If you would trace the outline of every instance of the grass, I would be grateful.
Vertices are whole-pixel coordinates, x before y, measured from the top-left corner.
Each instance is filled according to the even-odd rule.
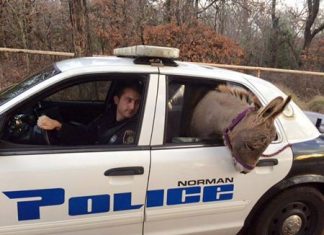
[[[276,84],[277,87],[282,90],[285,94],[290,95],[292,96],[292,100],[302,109],[304,110],[322,113],[324,114],[324,96],[322,96],[318,95],[312,98],[311,100],[307,101],[304,100],[295,93],[291,89],[284,85],[279,83],[280,84]]]
[[[324,115],[324,96],[315,96],[314,98],[310,100],[307,104],[307,110],[315,112],[323,113]]]

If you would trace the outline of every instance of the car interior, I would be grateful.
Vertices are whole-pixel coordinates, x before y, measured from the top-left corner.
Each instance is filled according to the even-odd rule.
[[[240,84],[218,80],[213,80],[194,78],[185,78],[178,76],[169,76],[168,91],[166,126],[165,138],[164,139],[165,144],[203,144],[220,146],[224,146],[224,141],[222,135],[214,135],[207,138],[198,138],[197,136],[193,136],[190,132],[190,128],[191,118],[195,107],[204,96],[206,94],[210,91],[215,89],[220,85],[228,85],[233,87],[237,87],[241,89],[248,90],[248,89]]]
[[[168,88],[167,115],[166,124],[165,143],[170,144],[177,144],[208,143],[220,145],[223,145],[223,141],[221,136],[219,137],[216,136],[211,139],[202,139],[191,135],[190,130],[191,117],[195,107],[208,91],[215,89],[219,85],[225,83],[221,82],[210,81],[204,82],[198,79],[191,79],[189,83],[187,80],[175,77],[173,79],[171,76]]]

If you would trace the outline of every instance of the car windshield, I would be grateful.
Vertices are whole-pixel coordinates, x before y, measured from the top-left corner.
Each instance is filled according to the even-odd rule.
[[[1,105],[7,102],[11,99],[19,95],[25,91],[45,80],[61,72],[53,66],[50,66],[40,72],[36,73],[31,76],[29,76],[21,82],[13,85],[5,90],[1,91],[0,96],[0,105]]]

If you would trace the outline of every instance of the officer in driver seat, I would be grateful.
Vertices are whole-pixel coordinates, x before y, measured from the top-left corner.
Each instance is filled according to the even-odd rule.
[[[93,121],[88,126],[80,125],[74,125],[67,123],[62,123],[45,115],[40,116],[37,121],[37,126],[42,129],[47,131],[56,130],[57,132],[57,139],[60,145],[76,145],[99,144],[134,144],[135,142],[136,132],[138,120],[137,115],[141,98],[141,88],[140,84],[132,82],[124,82],[117,90],[113,98],[114,104],[112,107]]]

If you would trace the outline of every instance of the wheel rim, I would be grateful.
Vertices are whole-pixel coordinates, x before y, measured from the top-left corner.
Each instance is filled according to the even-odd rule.
[[[310,230],[314,227],[314,223],[316,223],[316,214],[312,213],[312,208],[308,205],[302,202],[294,202],[288,204],[275,214],[271,222],[268,232],[269,235],[279,234],[282,235],[297,235],[310,234]]]
[[[287,235],[293,235],[297,234],[300,230],[302,226],[302,218],[298,215],[292,215],[285,219],[282,225],[282,234]]]

